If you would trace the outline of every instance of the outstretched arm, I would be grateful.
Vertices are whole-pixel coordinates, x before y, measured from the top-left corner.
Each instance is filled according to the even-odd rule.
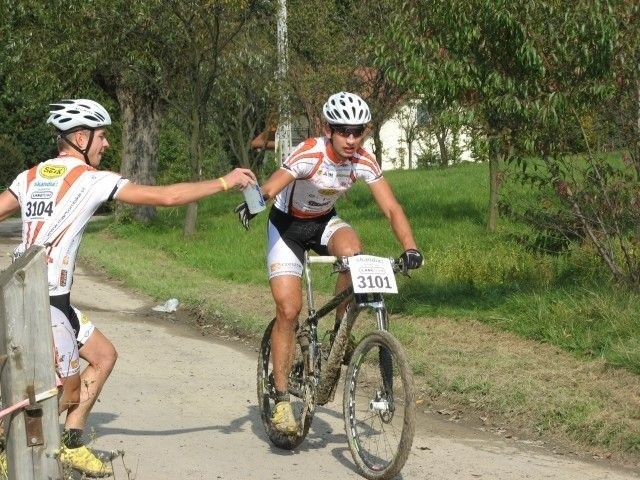
[[[163,206],[177,206],[197,201],[205,197],[230,189],[241,189],[256,182],[256,177],[250,169],[236,168],[219,179],[196,182],[189,182],[179,183],[163,186],[151,186],[128,183],[119,190],[115,198],[120,201],[131,204]]]
[[[0,221],[2,221],[9,217],[14,213],[19,210],[20,206],[16,198],[12,193],[6,190],[0,194]]]
[[[410,224],[401,206],[397,200],[385,178],[384,177],[368,185],[379,207],[389,222],[395,235],[402,246],[406,250],[413,249],[417,249]]]

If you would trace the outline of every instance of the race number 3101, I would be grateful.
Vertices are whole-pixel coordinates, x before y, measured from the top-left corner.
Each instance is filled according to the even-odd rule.
[[[349,265],[351,273],[353,288],[355,293],[398,293],[397,286],[390,259],[386,258],[367,255],[360,255],[349,258]]]

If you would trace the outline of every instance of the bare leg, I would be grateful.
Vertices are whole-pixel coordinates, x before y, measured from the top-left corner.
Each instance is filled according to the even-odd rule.
[[[271,336],[271,344],[275,387],[278,392],[288,392],[288,379],[295,350],[295,332],[299,314],[302,306],[301,278],[295,276],[283,275],[270,280],[271,291],[276,304],[276,319]]]
[[[59,397],[59,415],[66,410],[77,407],[80,400],[80,388],[81,382],[79,373],[61,379],[62,385],[62,391]]]
[[[88,416],[117,360],[117,353],[113,345],[99,330],[95,329],[87,341],[79,351],[80,357],[87,361],[88,365],[81,374],[79,383],[80,393],[80,400],[77,404],[70,406],[66,417],[65,428],[83,430],[86,424]]]
[[[363,251],[359,237],[353,229],[349,227],[344,227],[337,230],[332,236],[328,244],[328,249],[330,254],[336,256],[352,256]],[[343,272],[338,275],[335,292],[339,293],[350,285],[351,279],[349,272]],[[342,318],[347,304],[344,302],[336,308],[336,328]]]

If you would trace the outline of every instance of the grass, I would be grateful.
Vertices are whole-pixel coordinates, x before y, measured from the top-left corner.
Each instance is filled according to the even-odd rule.
[[[591,253],[577,249],[558,256],[534,255],[518,242],[525,227],[502,220],[498,233],[488,234],[485,227],[488,191],[486,166],[469,164],[449,169],[385,173],[413,225],[415,237],[426,258],[426,266],[400,282],[400,294],[387,300],[394,317],[393,332],[407,347],[421,395],[427,400],[492,412],[496,422],[503,421],[536,434],[565,437],[585,445],[640,457],[640,332],[638,295],[611,285]],[[253,219],[250,231],[243,231],[231,210],[241,199],[240,193],[230,193],[202,201],[199,210],[198,234],[187,240],[182,237],[182,208],[159,210],[159,218],[149,225],[115,224],[108,220],[91,222],[80,256],[135,288],[162,299],[175,297],[202,315],[221,319],[240,331],[258,333],[273,313],[266,280],[264,243],[266,214]],[[389,256],[401,253],[395,238],[364,185],[356,185],[338,205],[339,214],[359,231],[367,253]],[[325,272],[316,278],[323,293],[332,292],[334,277]]]

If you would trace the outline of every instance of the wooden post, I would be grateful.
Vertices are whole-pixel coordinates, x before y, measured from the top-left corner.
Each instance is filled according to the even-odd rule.
[[[57,479],[63,478],[56,454],[60,444],[57,395],[41,395],[56,386],[53,340],[50,316],[46,262],[43,248],[34,246],[0,275],[0,349],[8,356],[0,372],[3,409],[26,399],[30,400],[30,406],[7,415],[4,420],[7,442],[7,452],[9,480],[24,480]],[[49,396],[38,402],[35,397]]]

